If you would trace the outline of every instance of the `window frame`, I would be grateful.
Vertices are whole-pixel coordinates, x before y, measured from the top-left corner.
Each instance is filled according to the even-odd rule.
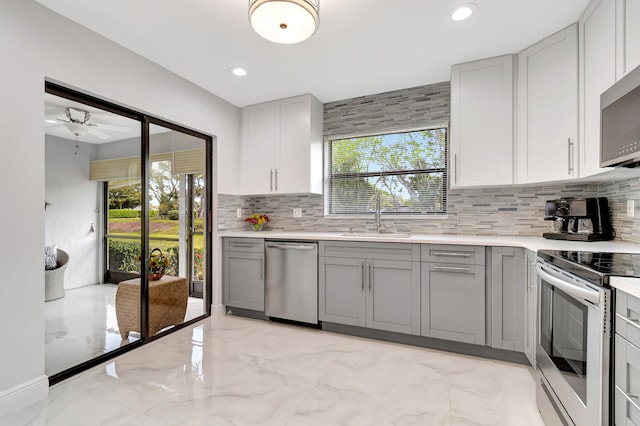
[[[448,215],[449,169],[449,152],[450,128],[449,123],[443,123],[411,128],[400,128],[377,132],[329,135],[324,137],[323,147],[324,169],[323,183],[324,187],[324,216],[329,219],[333,218],[338,219],[372,219],[376,213],[331,213],[330,208],[330,202],[332,190],[332,180],[336,177],[356,177],[355,173],[331,175],[331,143],[336,140],[356,138],[374,137],[378,136],[444,129],[446,133],[446,139],[444,149],[444,167],[428,169],[414,169],[402,171],[368,172],[358,173],[357,177],[369,177],[434,173],[442,173],[443,211],[439,212],[413,213],[384,211],[384,215],[390,218],[413,219],[445,219]]]

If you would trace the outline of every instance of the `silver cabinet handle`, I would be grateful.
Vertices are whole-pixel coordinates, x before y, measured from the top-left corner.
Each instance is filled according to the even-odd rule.
[[[262,281],[263,277],[263,258],[260,258],[260,278]]]
[[[431,268],[432,270],[443,271],[448,271],[465,272],[469,272],[471,269],[468,267],[464,267],[444,266],[432,266]]]
[[[570,138],[568,138],[568,174],[570,175],[572,174],[574,170],[573,163],[573,145],[574,145]]]
[[[235,247],[244,247],[249,248],[254,246],[256,244],[248,243],[230,243],[230,246]]]
[[[639,330],[640,330],[640,320],[628,318],[618,313],[616,313],[616,318],[619,319],[632,326]]]
[[[273,169],[270,169],[270,191],[273,191]]]
[[[472,253],[452,252],[431,252],[432,255],[437,256],[459,257],[463,257],[467,258],[471,257]]]
[[[265,245],[268,248],[288,249],[301,250],[315,250],[316,246],[315,245],[293,244],[288,245],[282,244],[271,244],[269,243]]]
[[[372,271],[372,265],[370,262],[369,267],[369,291],[371,291],[372,287],[373,276]]]
[[[361,264],[361,288],[363,292],[365,289],[365,266],[363,261]]]
[[[457,182],[457,154],[454,154],[454,169],[453,176],[454,184],[458,183]]]
[[[640,411],[640,406],[631,398],[638,398],[638,396],[632,395],[627,394],[623,389],[618,386],[620,385],[615,385],[616,390],[617,390],[624,396],[627,401],[633,405],[636,409],[636,410]]]
[[[275,190],[277,193],[278,189],[278,179],[279,173],[277,167],[275,170]]]

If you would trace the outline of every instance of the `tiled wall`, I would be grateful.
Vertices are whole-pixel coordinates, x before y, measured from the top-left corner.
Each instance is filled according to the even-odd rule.
[[[616,239],[628,241],[640,242],[640,209],[638,219],[626,218],[626,199],[636,199],[640,204],[640,178],[605,184],[583,184],[524,186],[510,186],[498,188],[479,188],[448,191],[448,214],[446,218],[400,219],[382,218],[387,231],[430,234],[508,235],[539,236],[550,227],[550,222],[543,221],[545,200],[566,197],[582,197],[605,196],[609,198],[613,225],[617,232]],[[362,97],[325,104],[324,133],[331,136],[347,136],[439,125],[449,123],[449,82]],[[325,217],[322,195],[276,195],[249,197],[226,195],[219,195],[219,230],[243,230],[248,229],[242,220],[236,218],[236,209],[241,206],[244,217],[254,212],[268,214],[273,220],[265,229],[290,231],[344,232],[364,232],[375,231],[374,219],[334,219]],[[303,208],[303,218],[292,218],[293,207]]]

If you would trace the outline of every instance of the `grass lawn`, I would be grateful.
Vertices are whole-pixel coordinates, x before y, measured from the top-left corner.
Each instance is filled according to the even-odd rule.
[[[149,227],[150,232],[149,236],[151,248],[159,248],[164,251],[169,247],[178,245],[179,229],[179,221],[175,220],[154,218],[150,220]],[[108,233],[113,236],[121,235],[131,237],[140,237],[141,233],[141,222],[139,218],[117,218],[109,220],[109,229]],[[204,219],[195,219],[195,225],[194,244],[195,248],[204,248],[204,242],[203,229]],[[157,239],[172,239],[175,241],[162,241]],[[111,238],[117,240],[117,238]]]

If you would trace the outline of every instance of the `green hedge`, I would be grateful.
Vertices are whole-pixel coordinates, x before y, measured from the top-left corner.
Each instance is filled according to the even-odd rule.
[[[169,210],[167,213],[168,218],[171,220],[178,220],[179,218],[179,210]]]
[[[129,241],[109,240],[109,269],[127,272],[136,272],[140,273],[140,265],[137,259],[140,253],[140,243],[136,241]],[[165,270],[165,274],[178,276],[179,267],[178,263],[179,255],[179,246],[175,245],[163,250],[164,255],[169,259],[169,264]],[[195,273],[194,280],[202,280],[204,277],[204,250],[200,248],[195,248],[194,253]]]
[[[109,219],[120,218],[139,218],[142,210],[126,209],[109,209]],[[158,210],[150,210],[149,214],[152,219],[158,216]]]

